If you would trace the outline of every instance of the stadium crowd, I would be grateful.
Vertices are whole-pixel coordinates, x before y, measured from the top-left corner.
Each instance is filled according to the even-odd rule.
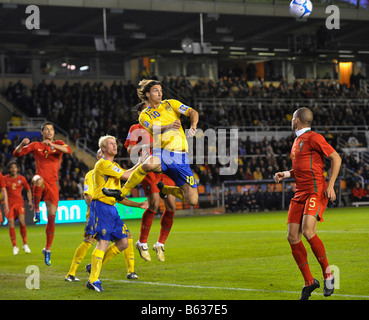
[[[318,99],[312,106],[315,117],[314,124],[328,127],[332,125],[369,125],[369,116],[368,95],[354,85],[348,87],[335,81],[306,80],[302,83],[296,81],[292,85],[282,80],[278,86],[271,84],[267,85],[258,79],[254,81],[253,86],[249,86],[245,78],[239,77],[222,77],[217,82],[199,79],[194,86],[184,77],[164,77],[162,81],[164,89],[169,85],[175,88],[192,101],[196,98],[224,98],[216,106],[199,104],[200,120],[199,125],[205,128],[211,126],[229,126],[238,127],[247,124],[254,126],[290,126],[291,115],[297,106],[291,104],[289,99]],[[98,138],[102,135],[110,134],[119,138],[118,158],[126,158],[127,154],[123,144],[131,125],[137,121],[137,114],[130,109],[137,103],[136,87],[131,83],[115,82],[109,87],[100,82],[71,84],[67,82],[59,88],[52,82],[48,83],[44,81],[29,89],[20,81],[10,84],[4,92],[5,96],[17,106],[20,111],[31,117],[44,117],[66,130],[72,141],[82,138],[86,139],[87,144],[92,150],[96,150]],[[278,140],[265,138],[260,142],[251,141],[249,137],[244,141],[239,142],[238,172],[235,176],[223,176],[219,174],[219,164],[194,164],[193,169],[199,184],[209,187],[218,185],[225,180],[253,180],[272,179],[275,172],[288,169],[292,166],[288,155],[294,139],[292,135]],[[352,155],[344,155],[336,140],[340,138],[348,143],[354,139],[362,146],[367,146],[366,137],[353,131],[349,134],[332,134],[328,128],[324,136],[342,156],[343,162],[340,175],[345,179],[349,188],[353,189],[357,182],[369,184],[369,166]],[[72,155],[65,155],[60,172],[60,199],[81,198],[83,179],[88,169],[85,163]],[[7,164],[15,147],[19,142],[19,137],[11,141],[4,135],[0,148],[0,170],[5,173]],[[21,172],[30,181],[35,169],[32,156],[20,158]],[[245,203],[240,205],[249,208],[245,199],[256,191],[246,190],[240,199]],[[244,107],[236,98],[250,99],[250,105]],[[253,99],[269,99],[267,103],[252,103]],[[129,160],[120,164],[126,168],[132,165]],[[270,190],[262,190],[265,197]],[[265,203],[259,196],[259,204]],[[323,107],[319,104],[326,101]],[[274,203],[271,197],[269,203]],[[351,170],[356,173],[350,175]]]

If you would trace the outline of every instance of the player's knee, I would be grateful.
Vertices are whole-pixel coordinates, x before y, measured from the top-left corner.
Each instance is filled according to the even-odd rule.
[[[128,241],[120,241],[117,243],[116,244],[117,249],[121,252],[128,248]]]
[[[198,203],[198,195],[191,195],[188,199],[188,204],[192,206],[196,206]]]
[[[167,210],[171,212],[174,212],[176,209],[176,205],[174,201],[174,204],[172,203],[167,202],[165,207],[166,209]]]
[[[35,186],[40,187],[42,187],[44,183],[44,181],[42,177],[38,175],[36,175],[32,178],[32,182]]]
[[[304,229],[303,227],[302,232],[303,236],[308,240],[310,240],[313,236],[314,238],[315,232],[316,231],[309,229]]]
[[[291,234],[293,233],[288,233],[287,238],[287,242],[288,240],[289,244],[295,244],[299,242],[300,242],[301,239],[300,239],[299,235]]]
[[[149,206],[149,210],[156,213],[159,207],[160,201],[159,199],[152,199],[151,201],[150,199]]]
[[[156,165],[155,165],[151,163],[145,163],[143,164],[142,165],[142,169],[146,172],[151,172],[155,170]]]
[[[151,157],[154,158],[149,160],[151,161],[148,161],[142,164],[142,169],[146,172],[160,172],[161,170],[161,166],[160,159],[156,157]]]
[[[192,199],[189,201],[193,202],[190,204],[194,206],[198,204],[198,194],[197,189],[193,189],[193,191],[190,198]]]

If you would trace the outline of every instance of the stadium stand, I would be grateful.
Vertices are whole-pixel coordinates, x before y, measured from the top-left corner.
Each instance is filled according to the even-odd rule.
[[[205,129],[209,127],[238,128],[246,133],[246,138],[239,141],[238,172],[231,180],[247,181],[272,179],[275,172],[292,167],[288,154],[295,136],[290,132],[279,138],[266,136],[261,140],[250,139],[248,130],[288,130],[293,111],[301,104],[307,104],[313,109],[315,116],[314,125],[322,129],[325,137],[342,156],[343,162],[340,174],[342,178],[341,186],[346,196],[345,204],[356,200],[351,195],[356,182],[360,183],[364,193],[369,180],[368,146],[364,130],[352,130],[353,126],[366,128],[369,123],[369,95],[354,85],[348,87],[332,80],[310,80],[297,81],[288,85],[284,78],[278,83],[265,84],[260,78],[250,83],[245,77],[229,77],[223,76],[218,81],[206,80],[201,78],[192,84],[184,77],[166,77],[162,79],[163,87],[179,93],[180,97],[186,97],[200,112],[201,126]],[[43,81],[29,89],[20,81],[9,84],[3,95],[28,117],[44,117],[65,129],[71,140],[85,139],[90,149],[95,150],[98,137],[107,133],[119,137],[122,143],[130,126],[138,118],[129,108],[137,103],[136,90],[132,83],[115,82],[109,87],[102,82],[75,82],[71,84],[67,81],[61,86],[57,86],[52,82]],[[227,190],[225,202],[231,202],[225,207],[231,211],[272,209],[281,207],[271,194],[281,192],[268,185],[265,187],[243,187]],[[82,181],[87,169],[85,164],[72,155],[65,157],[61,171],[61,199],[80,198]],[[205,160],[205,164],[194,164],[193,168],[200,186],[199,191],[200,199],[209,200],[210,189],[231,178],[219,174],[219,164],[208,164]],[[10,152],[18,142],[16,138],[10,145],[5,133],[1,149],[1,168],[4,169]],[[131,167],[125,148],[120,147],[118,157],[124,167]],[[28,178],[32,177],[32,161],[25,158],[22,168]],[[256,198],[256,204],[250,205],[249,196]],[[285,197],[290,197],[291,185],[285,191]],[[235,205],[234,196],[239,200]],[[360,152],[356,152],[356,148],[362,148]],[[269,204],[264,206],[266,198]],[[134,194],[141,194],[135,190]]]

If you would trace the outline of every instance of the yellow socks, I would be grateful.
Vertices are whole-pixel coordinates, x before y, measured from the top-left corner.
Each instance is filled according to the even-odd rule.
[[[134,272],[134,254],[133,239],[128,239],[128,248],[123,251],[124,253],[124,257],[126,261],[128,274]],[[105,253],[102,265],[104,265],[114,257],[120,253],[120,252],[114,243],[108,247],[108,248]]]
[[[127,267],[127,273],[133,273],[134,271],[134,254],[133,239],[128,239],[128,241],[129,245],[128,245],[127,249],[124,250],[124,256],[126,261]]]
[[[174,186],[176,187],[170,186],[165,185],[161,190],[164,194],[171,195],[172,195],[181,200],[184,201],[184,196],[182,191],[180,187]]]
[[[74,255],[70,269],[67,275],[71,275],[75,276],[76,271],[79,265],[85,256],[88,250],[92,245],[92,243],[84,240],[76,250]]]
[[[98,280],[100,273],[104,256],[105,255],[104,251],[97,249],[96,248],[93,252],[92,256],[91,271],[89,279],[90,283],[92,283]]]
[[[120,253],[120,252],[116,246],[117,245],[113,244],[109,246],[105,253],[104,258],[102,263],[103,265],[105,264],[109,261],[114,257]]]
[[[111,244],[108,248],[105,253],[101,250],[97,249],[94,250],[92,255],[91,272],[89,280],[91,284],[92,283],[98,280],[102,266],[113,258],[120,253],[120,252],[115,244]],[[134,273],[134,256],[133,239],[128,239],[128,247],[124,251],[124,255],[127,265],[128,273]]]
[[[142,169],[142,165],[140,165],[132,172],[129,178],[126,182],[121,190],[121,196],[124,197],[136,186],[146,177],[147,173]]]

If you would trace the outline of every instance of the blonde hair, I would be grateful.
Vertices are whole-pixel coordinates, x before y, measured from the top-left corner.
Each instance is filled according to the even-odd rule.
[[[100,137],[98,143],[99,148],[101,149],[106,146],[106,140],[108,139],[112,139],[116,140],[117,139],[113,136],[109,135],[105,135],[105,136]]]
[[[137,90],[137,94],[140,100],[142,101],[146,101],[149,99],[146,97],[146,93],[151,91],[149,90],[155,85],[161,85],[161,83],[160,82],[156,80],[152,80],[144,79],[139,82]]]

